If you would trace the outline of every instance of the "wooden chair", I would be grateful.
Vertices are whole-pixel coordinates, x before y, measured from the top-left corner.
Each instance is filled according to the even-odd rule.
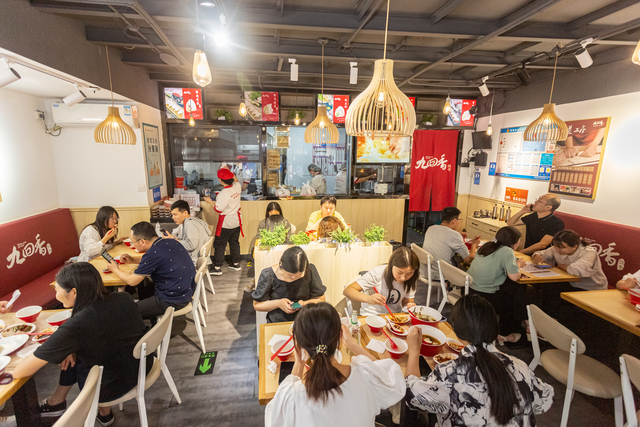
[[[58,420],[53,427],[93,427],[95,423],[97,413],[103,367],[97,365],[92,367],[88,375],[83,388],[80,393],[71,405]]]
[[[635,406],[633,393],[631,385],[632,384],[638,389],[640,389],[640,360],[632,356],[624,354],[619,359],[620,363],[621,383],[624,406],[627,419],[625,426],[632,427],[638,427],[638,414]]]
[[[411,247],[418,257],[420,261],[420,274],[419,278],[422,282],[427,284],[428,286],[426,305],[430,306],[431,293],[432,289],[432,263],[436,260],[430,253],[417,245],[414,242]],[[442,289],[442,298],[438,310],[440,313],[447,299],[443,297],[446,295],[446,284],[441,281],[438,290],[438,295]]]
[[[165,362],[166,355],[169,344],[170,334],[174,312],[174,308],[169,306],[157,324],[138,341],[133,351],[133,356],[140,360],[137,385],[122,397],[109,402],[99,403],[98,407],[111,407],[117,405],[123,410],[123,403],[132,399],[136,399],[138,403],[140,422],[141,427],[148,427],[147,417],[144,394],[147,389],[156,382],[162,371],[172,392],[180,404],[181,401],[174,382]],[[146,356],[157,350],[160,358],[156,357],[153,358],[153,364],[148,374],[146,374]]]
[[[586,348],[582,340],[575,334],[545,313],[535,305],[527,305],[534,357],[529,366],[532,371],[540,364],[544,367],[547,372],[557,380],[566,385],[566,390],[561,422],[561,427],[566,427],[568,420],[570,406],[575,390],[590,396],[614,400],[616,427],[623,427],[622,390],[620,377],[611,369],[602,363],[583,354]],[[541,353],[538,338],[538,333],[556,348]]]
[[[211,265],[210,257],[213,243],[214,239],[213,235],[202,247],[199,252],[200,258],[205,257],[207,265]],[[202,296],[203,303],[205,312],[208,312],[208,303],[206,294],[206,290],[203,289]],[[213,285],[209,270],[207,268],[206,272],[207,278],[213,295],[215,295],[215,291]]]
[[[202,353],[206,352],[202,330],[202,326],[206,327],[206,323],[199,300],[203,285],[205,272],[207,269],[206,258],[200,257],[197,264],[198,266],[195,279],[196,283],[196,289],[192,298],[192,301],[183,308],[174,313],[174,317],[190,314],[191,312],[193,320],[200,342]]]
[[[451,303],[452,305],[456,303],[458,299],[462,297],[462,290],[464,287],[464,295],[468,295],[470,286],[473,282],[473,278],[468,273],[461,270],[446,262],[438,259],[437,263],[440,276],[441,285],[445,296],[442,300],[438,309],[440,312],[447,302]],[[450,292],[446,291],[445,280],[449,281],[450,285],[460,288]]]

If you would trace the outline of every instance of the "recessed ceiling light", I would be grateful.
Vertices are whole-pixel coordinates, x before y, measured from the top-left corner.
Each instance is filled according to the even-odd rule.
[[[215,7],[215,4],[213,2],[209,2],[205,1],[204,2],[200,2],[200,6],[207,7]]]

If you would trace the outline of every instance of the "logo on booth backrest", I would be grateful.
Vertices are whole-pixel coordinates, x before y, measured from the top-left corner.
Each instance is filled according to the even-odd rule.
[[[423,156],[421,160],[417,160],[415,168],[427,169],[431,167],[439,167],[443,170],[447,170],[451,171],[451,165],[447,165],[448,161],[445,157],[445,154],[442,154],[440,159],[433,156]]]
[[[583,238],[589,245],[595,249],[600,257],[604,258],[604,262],[611,267],[616,267],[618,271],[624,270],[625,264],[625,260],[622,258],[617,259],[615,258],[621,255],[621,253],[615,251],[616,242],[612,242],[607,245],[609,246],[605,248],[600,244],[596,243],[596,241],[592,239],[588,238]]]
[[[27,243],[26,241],[13,246],[13,250],[6,259],[8,263],[6,268],[11,269],[16,264],[23,264],[27,258],[38,253],[42,256],[45,256],[52,253],[51,245],[40,239],[40,235],[38,233],[35,237],[35,243],[31,242]]]

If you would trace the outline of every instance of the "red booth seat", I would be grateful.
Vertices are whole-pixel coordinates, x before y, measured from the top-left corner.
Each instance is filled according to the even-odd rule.
[[[13,312],[30,305],[38,305],[46,309],[53,308],[57,303],[54,290],[49,284],[55,280],[55,275],[68,259],[80,253],[77,234],[69,209],[61,208],[0,225],[0,279],[0,300],[8,300],[16,289],[21,289],[21,296],[12,307]]]
[[[603,271],[607,277],[609,287],[614,289],[617,282],[627,273],[634,273],[640,269],[640,257],[636,256],[638,244],[640,240],[640,228],[628,226],[560,212],[554,214],[565,222],[565,228],[576,232],[592,246],[598,250],[601,260]]]

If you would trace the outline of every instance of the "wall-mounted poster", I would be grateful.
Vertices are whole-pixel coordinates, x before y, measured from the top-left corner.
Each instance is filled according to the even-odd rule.
[[[148,184],[150,189],[163,185],[162,165],[160,147],[159,132],[158,127],[153,125],[142,123],[142,128],[144,143],[147,177]]]
[[[244,101],[247,108],[247,114],[255,121],[279,121],[279,99],[278,92],[268,92],[246,91],[244,93]]]
[[[511,202],[521,204],[527,204],[528,196],[528,190],[524,189],[519,189],[515,188],[507,187],[505,191],[505,195],[504,202]]]
[[[318,106],[325,105],[327,108],[327,114],[332,123],[339,124],[345,124],[346,115],[349,105],[349,95],[326,95],[318,94]]]
[[[447,116],[446,125],[449,126],[473,126],[475,117],[469,110],[476,105],[476,100],[456,99],[451,99],[450,103],[451,105],[451,113]]]
[[[567,121],[568,131],[568,137],[566,141],[559,141],[555,149],[555,153],[549,186],[549,192],[591,200],[595,199],[599,177],[602,165],[610,121],[610,117],[601,118]]]
[[[176,119],[187,119],[191,117],[197,120],[203,119],[203,106],[201,89],[183,88],[164,88],[166,117]]]
[[[496,171],[495,175],[513,178],[544,180],[549,180],[554,155],[555,143],[533,142],[524,140],[524,133],[526,126],[502,128],[500,132],[498,148]]]
[[[357,158],[356,163],[409,163],[411,151],[411,137],[377,137],[373,138],[362,136],[357,137]]]

